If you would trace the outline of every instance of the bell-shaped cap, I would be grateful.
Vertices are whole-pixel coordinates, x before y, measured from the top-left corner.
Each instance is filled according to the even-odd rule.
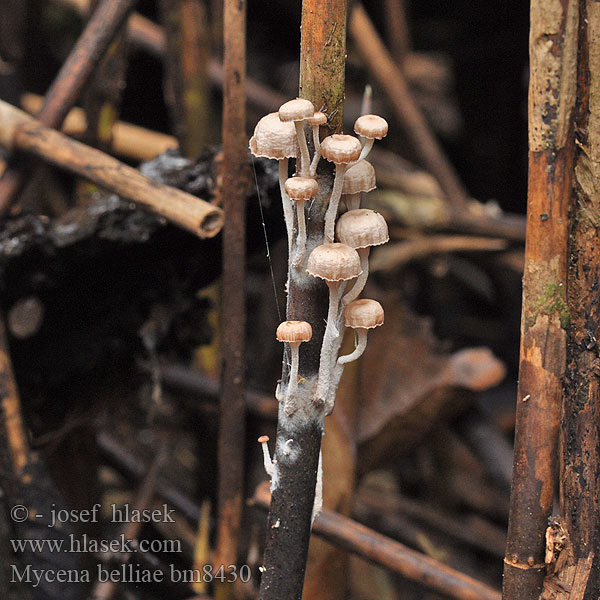
[[[339,219],[336,226],[336,232],[338,240],[343,243],[356,249],[380,245],[389,241],[389,236],[387,224],[384,218],[381,214],[369,209],[355,209],[344,213]]]
[[[309,256],[307,263],[307,272],[311,275],[329,281],[340,281],[352,279],[359,276],[362,272],[359,256],[355,249],[342,243],[332,243],[318,246],[313,250]]]
[[[313,117],[315,112],[313,104],[308,100],[300,98],[296,98],[285,103],[279,108],[279,117],[282,122],[299,121]]]
[[[327,117],[324,113],[320,111],[315,111],[317,112],[314,112],[313,116],[306,119],[307,123],[312,126],[317,125],[324,125],[327,121]]]
[[[376,180],[375,171],[371,163],[366,160],[363,160],[348,169],[344,176],[342,194],[354,194],[362,192],[369,192],[376,188]]]
[[[299,153],[297,138],[295,128],[293,123],[284,123],[279,118],[278,113],[271,113],[260,119],[255,128],[254,134],[250,139],[249,145],[251,151],[254,156],[278,160],[297,157]]]
[[[357,160],[360,156],[362,148],[358,139],[350,135],[338,134],[334,134],[325,138],[321,143],[321,156],[327,160],[336,164],[346,164]]]
[[[381,139],[387,135],[388,129],[388,124],[386,120],[379,116],[375,115],[362,115],[355,120],[354,129],[355,133],[369,139]]]
[[[348,304],[344,311],[345,325],[351,328],[358,328],[371,329],[383,325],[384,321],[384,311],[380,303],[371,299],[359,299]]]
[[[277,340],[281,342],[298,343],[309,341],[312,337],[312,327],[308,322],[302,321],[284,321],[277,327],[276,334]]]
[[[318,190],[318,184],[316,180],[312,178],[302,177],[296,177],[288,178],[284,184],[286,193],[293,200],[308,200],[316,197]]]

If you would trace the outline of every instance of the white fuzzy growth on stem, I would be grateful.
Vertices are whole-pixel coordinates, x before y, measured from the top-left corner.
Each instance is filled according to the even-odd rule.
[[[336,164],[336,172],[332,191],[328,207],[325,216],[325,229],[324,233],[326,243],[332,243],[334,239],[335,229],[335,222],[337,214],[339,202],[341,198],[341,193],[343,185],[343,181],[348,165],[344,164]]]
[[[339,365],[343,365],[358,359],[364,352],[367,344],[367,329],[363,328],[358,328],[354,331],[356,331],[357,339],[355,349],[352,353],[338,358],[337,363]]]
[[[343,296],[342,301],[344,306],[348,304],[357,298],[363,290],[367,280],[369,272],[369,264],[368,259],[370,251],[369,247],[365,248],[358,248],[357,251],[360,257],[362,272],[355,281],[353,287]]]

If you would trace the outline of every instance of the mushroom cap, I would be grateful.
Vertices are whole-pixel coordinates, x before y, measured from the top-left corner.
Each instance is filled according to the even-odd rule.
[[[292,343],[309,341],[312,336],[312,327],[308,322],[302,321],[283,321],[278,327],[276,331],[276,336],[278,341]]]
[[[265,435],[263,435],[259,437],[257,441],[262,444],[265,443],[269,442],[270,440],[269,436]]]
[[[334,134],[325,138],[321,143],[321,156],[327,160],[336,164],[346,164],[354,161],[359,158],[362,148],[358,139],[350,135],[338,134]]]
[[[254,134],[250,139],[249,144],[251,152],[254,156],[278,160],[297,157],[299,153],[297,138],[295,128],[293,123],[282,122],[279,118],[278,113],[270,113],[260,119],[255,128]]]
[[[359,299],[348,304],[344,311],[345,325],[351,328],[358,328],[371,329],[383,325],[384,321],[384,311],[380,303],[371,299]]]
[[[369,192],[376,188],[376,180],[375,171],[371,163],[366,160],[363,160],[348,169],[344,176],[342,194],[353,194],[363,192]]]
[[[324,125],[327,121],[327,117],[323,112],[319,111],[315,111],[315,112],[312,117],[307,118],[307,123],[312,126],[315,125]]]
[[[279,118],[282,122],[295,121],[299,121],[313,117],[315,112],[313,104],[308,100],[300,98],[296,98],[285,103],[279,108]]]
[[[332,243],[318,246],[312,251],[308,258],[306,271],[311,275],[329,281],[340,281],[352,279],[359,276],[362,272],[359,255],[355,249],[342,243]]]
[[[343,243],[356,249],[380,245],[389,241],[389,236],[387,223],[381,214],[369,209],[355,209],[344,213],[339,219],[336,226],[336,233],[339,240]]]
[[[286,192],[291,199],[296,200],[307,200],[316,197],[318,190],[318,184],[316,180],[312,178],[302,177],[297,176],[297,177],[288,178],[284,184]]]
[[[379,116],[375,115],[362,115],[355,120],[354,129],[355,133],[369,139],[381,139],[387,135],[388,129],[388,124],[386,120]]]

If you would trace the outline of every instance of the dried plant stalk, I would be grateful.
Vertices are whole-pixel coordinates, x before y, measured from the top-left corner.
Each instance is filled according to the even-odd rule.
[[[545,533],[553,502],[559,421],[562,392],[562,380],[565,372],[566,332],[569,316],[566,300],[568,209],[571,191],[574,141],[571,120],[575,104],[578,13],[577,0],[553,4],[556,10],[549,11],[545,0],[534,0],[531,4],[531,26],[530,43],[531,77],[529,89],[529,176],[527,228],[522,317],[518,398],[513,479],[503,592],[505,600],[531,600],[538,598],[545,572]]]
[[[304,343],[300,355],[299,371],[305,381],[294,396],[294,414],[285,413],[284,403],[280,403],[275,453],[277,471],[272,480],[272,500],[268,520],[268,535],[260,595],[261,600],[301,599],[307,558],[321,441],[326,407],[315,401],[321,348],[328,305],[327,289],[323,282],[306,274],[304,264],[295,267],[290,264],[288,275],[288,294],[287,319],[307,321],[313,325],[312,341]],[[311,101],[314,106],[327,114],[329,132],[334,133],[341,129],[343,110],[346,31],[346,0],[304,0],[302,14],[300,96]],[[322,160],[318,172],[319,194],[312,204],[307,230],[306,255],[314,248],[323,243],[324,217],[333,183],[332,168]],[[282,379],[287,380],[289,369],[286,351]],[[293,247],[290,256],[294,256],[297,250]]]

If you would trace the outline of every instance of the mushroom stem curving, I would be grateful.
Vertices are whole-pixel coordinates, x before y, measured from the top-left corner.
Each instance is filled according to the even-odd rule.
[[[337,359],[337,365],[343,365],[358,359],[364,352],[367,344],[367,336],[368,330],[365,328],[357,328],[355,329],[357,337],[356,340],[356,345],[354,351],[350,354],[342,356]]]

